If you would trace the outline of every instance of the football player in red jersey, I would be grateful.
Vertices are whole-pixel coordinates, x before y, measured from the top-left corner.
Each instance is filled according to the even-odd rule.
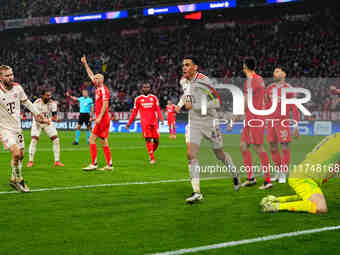
[[[89,139],[91,159],[91,164],[87,167],[82,169],[86,171],[96,170],[97,168],[97,148],[96,141],[99,137],[102,145],[107,165],[104,167],[97,170],[111,170],[112,170],[112,164],[111,153],[108,141],[109,131],[110,127],[109,106],[109,102],[110,96],[108,88],[104,84],[104,76],[101,74],[94,74],[88,65],[85,55],[80,59],[85,68],[88,75],[96,88],[95,93],[95,114],[96,116],[95,121],[95,125],[93,129]]]
[[[168,100],[168,103],[166,107],[166,112],[168,124],[169,128],[170,138],[175,139],[176,137],[176,126],[175,128],[176,122],[176,118],[175,105],[171,103],[173,102],[170,100]]]
[[[294,131],[294,136],[296,139],[299,135],[297,122],[299,121],[299,116],[297,107],[294,105],[287,105],[286,115],[281,115],[281,100],[278,100],[278,103],[275,112],[268,118],[276,121],[269,121],[267,124],[267,141],[269,142],[272,159],[275,165],[278,170],[272,181],[277,181],[277,179],[279,183],[286,183],[286,172],[290,163],[290,157],[291,159],[289,144],[291,142],[290,121],[290,112],[292,112],[293,118],[295,122]],[[282,68],[278,67],[274,69],[273,77],[275,82],[269,85],[266,89],[265,95],[266,99],[267,108],[270,108],[272,104],[273,89],[277,89],[278,98],[281,98],[282,92],[281,88],[289,88],[292,86],[285,81],[286,75],[285,71]],[[294,97],[294,93],[287,93],[287,98],[291,98]],[[282,158],[279,150],[278,143],[280,143],[282,152]]]
[[[256,184],[256,180],[253,172],[252,157],[250,150],[250,146],[251,144],[259,157],[261,162],[261,166],[265,176],[264,184],[259,189],[265,189],[272,188],[271,177],[270,179],[269,158],[264,146],[264,131],[263,116],[257,115],[250,111],[248,105],[248,88],[252,88],[252,102],[255,109],[260,110],[264,109],[265,89],[265,85],[262,77],[255,73],[256,61],[252,58],[246,58],[243,64],[243,71],[247,78],[244,84],[245,104],[245,124],[242,133],[240,148],[243,158],[244,166],[248,172],[248,178],[241,186],[251,186]],[[228,130],[230,130],[232,126],[228,125]]]
[[[139,110],[140,115],[143,136],[145,139],[150,161],[150,164],[154,164],[156,162],[154,157],[154,153],[158,147],[159,143],[159,138],[158,121],[160,120],[163,125],[163,117],[161,113],[158,100],[156,96],[150,93],[151,87],[149,83],[144,83],[142,86],[142,90],[143,94],[135,98],[135,101],[133,110],[128,123],[125,128],[128,129],[134,120]]]

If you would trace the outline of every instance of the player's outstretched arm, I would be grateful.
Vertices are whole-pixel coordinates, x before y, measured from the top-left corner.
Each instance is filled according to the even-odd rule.
[[[48,123],[48,119],[47,119],[42,115],[44,114],[39,113],[35,106],[34,105],[30,100],[26,99],[20,102],[33,114],[33,115],[36,120],[41,123]]]
[[[83,64],[85,68],[88,75],[92,82],[94,82],[94,74],[88,64],[86,58],[85,54],[81,59],[81,61]]]
[[[129,120],[126,126],[124,127],[127,129],[129,129],[130,126],[134,120],[137,115],[139,108],[139,101],[138,103],[137,99],[135,99],[135,102],[133,110]]]
[[[78,99],[77,97],[71,96],[69,92],[66,92],[66,96],[70,98],[75,101],[79,100]]]

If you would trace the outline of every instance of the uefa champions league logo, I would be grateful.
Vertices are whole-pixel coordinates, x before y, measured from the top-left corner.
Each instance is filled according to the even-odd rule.
[[[280,99],[281,107],[281,115],[287,115],[287,105],[294,105],[306,116],[312,116],[311,112],[306,108],[303,105],[311,100],[311,94],[310,90],[303,88],[281,88],[281,96],[278,96],[278,89],[273,87],[272,94],[272,106],[268,109],[256,109],[253,103],[253,93],[252,88],[248,88],[247,94],[248,108],[251,113],[258,116],[268,116],[268,118],[256,119],[252,119],[248,120],[248,126],[253,127],[257,127],[261,126],[265,124],[265,122],[271,122],[274,126],[274,122],[279,120],[269,118],[269,115],[275,112],[277,107]],[[241,89],[235,85],[229,84],[218,84],[213,86],[216,89],[226,89],[230,91],[233,99],[232,112],[233,115],[245,115],[245,100],[244,95]],[[205,94],[203,94],[201,100],[201,115],[207,115],[208,105],[208,96]],[[292,122],[294,123],[293,126],[297,125],[296,121],[292,119],[287,119],[282,121],[282,126],[291,126]],[[218,119],[216,124],[233,124],[231,120],[222,119]],[[286,94],[293,93],[301,96],[298,98],[294,97],[289,99]]]

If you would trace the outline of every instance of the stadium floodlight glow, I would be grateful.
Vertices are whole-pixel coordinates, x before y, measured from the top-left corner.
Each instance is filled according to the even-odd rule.
[[[143,10],[144,16],[148,16],[165,14],[176,13],[183,13],[201,11],[207,10],[211,10],[225,8],[231,8],[236,7],[236,0],[227,0],[227,1],[205,2],[194,4],[187,4],[171,6],[162,7],[150,8],[146,8]]]
[[[296,2],[299,0],[267,0],[267,2],[268,4],[281,3]]]
[[[50,24],[61,24],[78,22],[91,21],[105,20],[116,19],[124,18],[128,17],[128,13],[125,9],[121,11],[104,12],[100,13],[86,14],[70,16],[55,17],[51,17],[50,20]]]

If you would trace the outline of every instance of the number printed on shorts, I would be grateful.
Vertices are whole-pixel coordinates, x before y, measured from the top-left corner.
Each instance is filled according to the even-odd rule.
[[[18,134],[18,139],[19,143],[23,143],[24,141],[23,135],[22,134]]]

